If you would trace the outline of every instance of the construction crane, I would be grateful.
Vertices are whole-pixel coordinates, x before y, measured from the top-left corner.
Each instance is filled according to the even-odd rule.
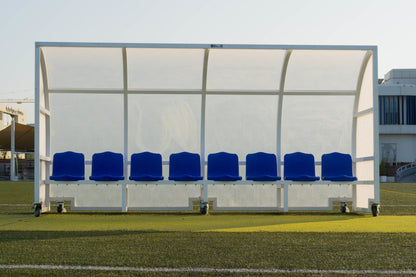
[[[26,98],[22,99],[0,99],[0,103],[15,103],[19,104],[26,103],[34,103],[34,99]]]

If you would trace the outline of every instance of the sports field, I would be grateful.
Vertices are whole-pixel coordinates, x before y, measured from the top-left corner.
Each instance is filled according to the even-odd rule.
[[[0,275],[74,276],[248,276],[285,275],[289,276],[390,275],[416,275],[416,184],[381,184],[381,215],[377,217],[361,213],[341,214],[337,211],[321,213],[310,212],[268,213],[228,213],[212,212],[208,217],[195,213],[146,213],[130,212],[126,214],[118,213],[70,212],[58,215],[53,207],[51,213],[35,218],[32,213],[33,191],[33,182],[0,182]]]

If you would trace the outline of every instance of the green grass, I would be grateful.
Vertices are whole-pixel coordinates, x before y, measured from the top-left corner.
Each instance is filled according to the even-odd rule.
[[[359,270],[374,269],[387,270],[400,269],[415,270],[414,258],[415,234],[343,233],[265,233],[205,233],[183,232],[143,232],[139,231],[65,232],[12,232],[1,232],[0,249],[0,264],[42,264],[106,266],[164,267],[255,268],[306,269],[354,269]]]
[[[195,213],[158,213],[70,212],[58,215],[54,210],[35,219],[30,205],[33,201],[33,182],[0,182],[0,204],[24,204],[28,206],[0,206],[0,264],[29,264],[148,267],[178,267],[296,269],[393,270],[416,270],[414,261],[416,245],[416,213],[412,205],[416,204],[416,184],[381,184],[382,215],[375,218],[368,214],[359,213],[341,214],[337,212],[314,213],[308,212],[272,213],[225,213],[215,212],[208,216],[202,216]],[[53,276],[61,275],[74,276],[138,276],[138,272],[105,272],[99,271],[14,269],[0,271],[0,275]],[[239,274],[200,273],[188,273],[188,276],[235,276]],[[181,273],[162,273],[163,276],[187,276]],[[161,273],[142,273],[143,276],[157,276]],[[406,232],[403,226],[410,226]]]

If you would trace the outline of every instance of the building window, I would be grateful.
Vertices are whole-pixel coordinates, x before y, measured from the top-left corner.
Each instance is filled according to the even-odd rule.
[[[380,117],[379,119],[380,125],[416,125],[416,96],[379,96],[379,107]]]
[[[395,143],[381,143],[381,159],[388,165],[396,165],[397,160],[396,162],[397,144]]]

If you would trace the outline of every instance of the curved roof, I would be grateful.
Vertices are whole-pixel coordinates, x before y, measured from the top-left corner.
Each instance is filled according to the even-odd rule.
[[[122,92],[126,90],[130,92],[179,92],[196,93],[200,92],[215,93],[227,93],[240,92],[270,94],[282,92],[296,94],[315,93],[354,93],[359,89],[363,70],[376,47],[372,46],[301,46],[279,45],[244,45],[192,44],[188,45],[168,44],[146,44],[60,43],[39,43],[41,50],[41,66],[43,67],[44,85],[49,92],[90,91]]]

